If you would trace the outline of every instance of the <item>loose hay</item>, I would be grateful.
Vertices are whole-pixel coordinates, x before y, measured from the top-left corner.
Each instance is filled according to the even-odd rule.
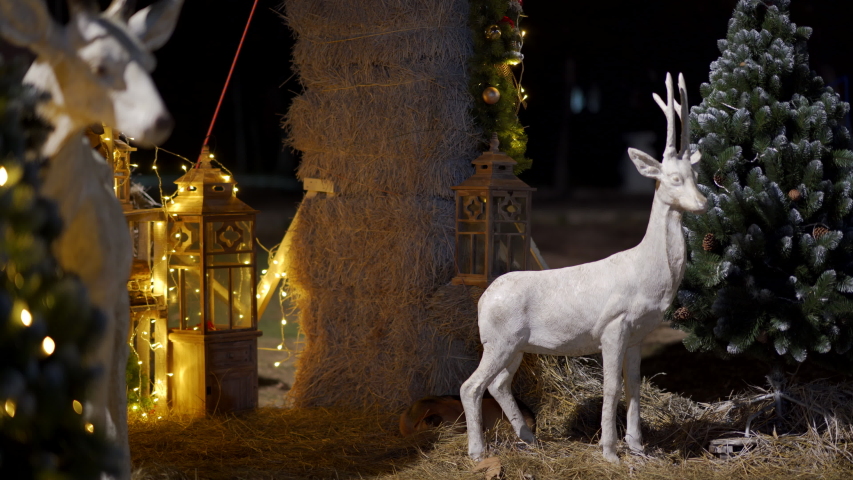
[[[335,196],[320,195],[303,202],[293,224],[287,274],[306,340],[290,396],[298,407],[325,406],[398,408],[424,395],[454,393],[476,366],[476,350],[466,337],[456,337],[440,324],[449,320],[463,323],[465,333],[477,323],[473,316],[435,320],[434,312],[444,309],[434,294],[454,276],[454,204],[452,188],[472,173],[470,162],[478,155],[466,66],[473,47],[467,22],[467,0],[432,0],[344,1],[286,0],[284,18],[297,37],[292,62],[305,91],[293,101],[284,123],[292,147],[303,153],[297,176],[331,181],[335,186]]]
[[[765,421],[754,448],[730,460],[717,459],[705,450],[712,439],[742,435],[745,418],[767,403],[751,404],[746,399],[762,392],[759,388],[720,403],[702,404],[658,389],[646,381],[642,386],[642,417],[647,455],[630,455],[625,447],[621,448],[622,465],[606,463],[597,444],[601,402],[600,369],[594,360],[534,357],[533,363],[545,362],[548,377],[536,384],[543,399],[537,410],[539,447],[522,445],[507,424],[488,434],[492,455],[500,456],[504,479],[589,479],[612,478],[663,479],[779,479],[794,478],[853,479],[853,381],[836,384],[817,382],[795,386],[788,392],[811,405],[819,405],[831,415],[826,419],[798,406],[789,406],[786,428],[795,433],[773,437],[769,415],[761,418]],[[436,434],[404,438],[397,432],[397,413],[322,408],[290,409],[265,408],[243,416],[221,416],[197,420],[170,418],[158,421],[131,420],[130,438],[135,480],[168,478],[191,479],[385,478],[390,479],[483,479],[483,473],[473,473],[474,463],[467,458],[467,437],[442,430]]]

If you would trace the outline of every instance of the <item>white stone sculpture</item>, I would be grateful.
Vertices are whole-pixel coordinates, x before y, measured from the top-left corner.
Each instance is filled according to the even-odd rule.
[[[484,351],[479,367],[461,387],[461,396],[467,420],[468,452],[475,461],[483,458],[485,446],[482,431],[481,398],[486,388],[499,403],[521,439],[532,445],[536,439],[527,427],[510,391],[511,381],[525,353],[577,356],[602,352],[604,373],[601,442],[605,458],[613,462],[619,461],[616,451],[616,409],[620,396],[620,380],[624,379],[628,410],[626,442],[631,450],[642,451],[639,408],[640,364],[640,345],[645,336],[659,325],[676,292],[684,274],[686,249],[682,229],[682,212],[700,213],[706,210],[706,199],[697,188],[691,164],[699,161],[701,154],[690,150],[687,96],[683,76],[679,75],[680,105],[673,100],[672,76],[666,74],[667,104],[654,94],[667,119],[667,140],[662,163],[638,150],[629,149],[629,155],[641,175],[657,180],[657,185],[647,232],[639,245],[596,262],[556,270],[511,272],[499,277],[483,294],[478,304],[479,328]],[[676,112],[682,119],[681,149],[676,151]]]
[[[165,44],[175,27],[183,0],[161,0],[132,15],[133,1],[115,0],[103,14],[94,1],[69,0],[70,21],[64,26],[53,21],[42,0],[0,0],[0,34],[13,43],[30,48],[38,56],[23,81],[50,94],[50,99],[41,105],[39,113],[54,127],[41,152],[49,162],[43,178],[41,193],[58,204],[65,229],[53,248],[61,267],[80,276],[94,304],[106,315],[107,321],[103,339],[95,356],[89,360],[103,371],[83,412],[96,428],[104,429],[122,451],[120,478],[130,478],[130,469],[127,433],[125,374],[129,328],[129,303],[126,285],[130,272],[132,246],[125,217],[114,193],[111,167],[94,153],[83,133],[87,125],[103,122],[144,145],[161,143],[171,132],[173,122],[150,76],[156,62],[151,52]]]

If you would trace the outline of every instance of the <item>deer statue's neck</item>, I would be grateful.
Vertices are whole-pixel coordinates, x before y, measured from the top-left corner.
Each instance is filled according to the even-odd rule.
[[[671,274],[676,285],[681,281],[685,268],[686,247],[682,231],[682,212],[665,203],[656,193],[654,200],[646,233],[641,243],[640,247],[652,262],[660,268],[666,268]]]
[[[88,122],[72,109],[57,75],[62,75],[67,66],[61,61],[51,63],[39,57],[27,72],[23,80],[23,82],[49,94],[50,98],[38,105],[38,114],[54,127],[42,147],[42,155],[49,159],[54,157],[67,143],[81,134]]]

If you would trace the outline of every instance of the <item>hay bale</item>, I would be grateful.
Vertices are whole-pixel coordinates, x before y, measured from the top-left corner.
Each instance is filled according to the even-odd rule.
[[[297,406],[375,406],[394,410],[424,395],[455,391],[470,372],[477,353],[470,342],[435,323],[436,293],[454,274],[453,249],[453,193],[450,188],[471,175],[470,161],[478,155],[476,130],[470,110],[473,101],[468,92],[466,65],[472,51],[465,0],[391,0],[381,3],[351,0],[342,1],[286,0],[284,18],[297,37],[292,62],[305,90],[293,103],[284,121],[291,146],[303,153],[297,176],[333,181],[338,196],[309,198],[301,204],[293,229],[288,274],[306,341],[290,396]],[[474,325],[477,316],[444,320]]]

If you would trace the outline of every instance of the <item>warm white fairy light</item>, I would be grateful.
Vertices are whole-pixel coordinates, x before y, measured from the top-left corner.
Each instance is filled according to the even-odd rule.
[[[286,319],[282,319],[281,321],[281,325],[287,325],[287,321]]]
[[[86,431],[89,433],[94,433],[94,425],[91,423],[86,423],[85,426]]]
[[[4,406],[6,412],[10,417],[14,417],[15,416],[16,408],[16,402],[12,399],[7,399]]]
[[[74,411],[78,414],[82,414],[83,410],[83,406],[82,403],[77,400],[73,400],[72,405]]]
[[[55,342],[51,337],[47,336],[43,340],[42,345],[42,349],[48,356],[55,352]]]
[[[25,326],[29,327],[32,323],[32,316],[28,310],[26,309],[22,309],[20,316],[21,323]]]
[[[0,167],[0,186],[3,186],[7,183],[8,179],[8,173],[5,167]]]

